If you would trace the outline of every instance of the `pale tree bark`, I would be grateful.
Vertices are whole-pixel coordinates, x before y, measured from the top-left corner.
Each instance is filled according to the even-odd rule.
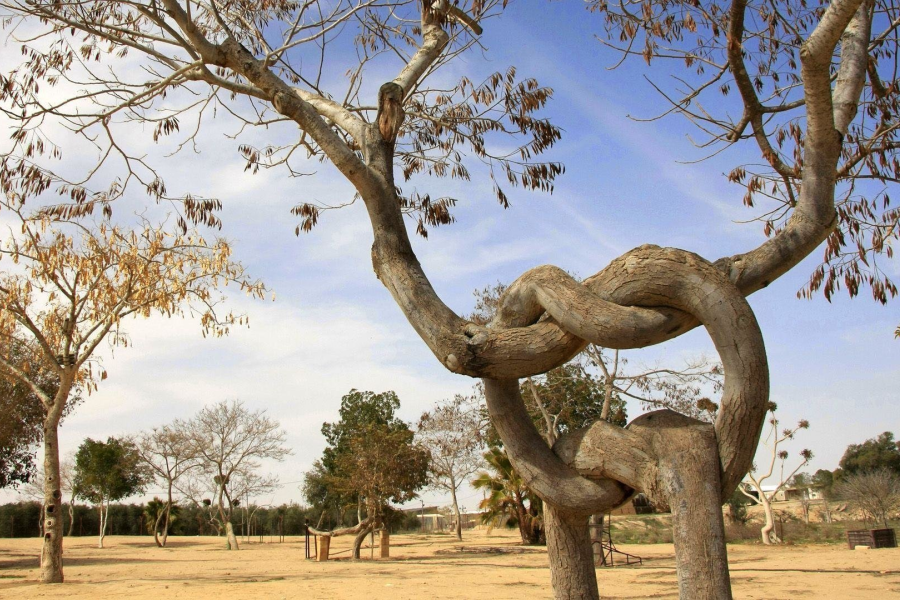
[[[832,517],[829,500],[827,497],[823,498],[824,518],[826,523],[832,523]]]
[[[390,558],[390,531],[387,526],[383,526],[380,532],[380,558]]]
[[[104,545],[103,544],[106,532],[108,518],[109,500],[101,497],[98,508],[99,512],[99,531],[98,548],[103,549]]]
[[[40,578],[42,583],[60,583],[64,581],[62,556],[63,548],[62,494],[60,488],[58,429],[59,419],[62,411],[61,407],[52,409],[44,421],[43,441],[44,457],[44,507],[43,538],[41,556]],[[58,393],[56,400],[59,404],[60,398]]]
[[[228,550],[238,550],[240,549],[237,538],[234,531],[233,526],[230,519],[225,521],[225,528],[227,539],[226,546]]]
[[[73,490],[70,500],[68,504],[69,526],[66,534],[69,538],[73,535],[74,527],[74,506],[75,496]]]
[[[168,535],[168,530],[171,514],[171,510],[173,503],[173,485],[171,479],[167,487],[167,502],[164,510],[157,515],[154,525],[154,540],[158,548],[165,547]],[[160,536],[160,528],[161,524],[163,530]]]
[[[171,523],[171,513],[173,502],[173,485],[170,480],[167,489],[167,501],[165,513],[165,520],[161,543],[161,547],[165,547],[167,541],[170,523]],[[157,540],[158,544],[161,540]]]
[[[768,545],[781,542],[775,529],[774,514],[771,501],[765,493],[761,493],[760,499],[760,503],[763,508],[764,516],[764,524],[761,530],[761,540],[763,544]]]
[[[161,540],[159,530],[164,518],[166,517],[166,510],[159,512],[154,522],[154,541],[157,547],[161,548],[165,546],[164,541]]]
[[[42,583],[62,583],[64,579],[62,554],[63,548],[62,483],[59,454],[58,427],[72,388],[75,371],[72,367],[62,369],[59,387],[54,397],[50,398],[34,385],[32,387],[44,403],[46,413],[43,424],[43,447],[44,453],[43,468],[44,482],[42,545],[40,564],[40,579]]]

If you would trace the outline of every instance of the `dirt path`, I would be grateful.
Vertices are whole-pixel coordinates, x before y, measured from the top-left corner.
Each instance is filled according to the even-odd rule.
[[[62,586],[42,586],[36,583],[40,539],[0,539],[0,598],[158,599],[162,598],[373,599],[447,599],[480,598],[520,600],[551,597],[545,549],[518,547],[514,536],[505,532],[470,532],[462,544],[447,535],[409,535],[392,537],[392,559],[354,563],[346,559],[349,538],[338,538],[331,550],[338,558],[323,564],[304,560],[304,538],[287,538],[286,543],[245,543],[241,552],[225,552],[221,538],[170,538],[170,547],[158,550],[150,537],[106,537],[107,549],[97,549],[95,538],[67,538],[65,568],[67,583]],[[900,550],[851,551],[839,546],[784,546],[768,550],[756,545],[729,546],[736,599],[900,599]],[[676,598],[673,548],[670,544],[621,546],[623,550],[645,557],[645,566],[599,570],[603,598]]]

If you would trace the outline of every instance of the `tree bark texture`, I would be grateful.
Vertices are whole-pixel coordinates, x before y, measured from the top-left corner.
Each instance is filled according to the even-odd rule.
[[[568,512],[545,502],[544,513],[548,551],[551,569],[551,578],[554,596],[558,600],[599,600],[599,595],[591,541],[588,526],[588,515]]]
[[[45,418],[43,430],[44,468],[44,515],[40,573],[41,583],[60,583],[64,582],[63,567],[63,537],[62,494],[60,488],[60,476],[58,434],[58,426],[61,409],[51,410],[49,415]]]
[[[659,495],[651,500],[663,499],[670,508],[673,520],[672,524],[680,598],[695,600],[732,600],[724,529],[716,436],[712,426],[668,410],[663,410],[641,415],[629,427],[647,437],[653,450],[660,456],[657,487]]]
[[[102,549],[106,530],[108,514],[108,502],[102,497],[99,504],[99,531],[98,548]]]
[[[68,505],[69,524],[67,533],[65,534],[69,537],[73,536],[74,526],[74,491]]]
[[[595,566],[605,566],[605,558],[602,545],[604,541],[603,536],[604,524],[606,516],[603,512],[590,516],[589,527],[593,557]]]

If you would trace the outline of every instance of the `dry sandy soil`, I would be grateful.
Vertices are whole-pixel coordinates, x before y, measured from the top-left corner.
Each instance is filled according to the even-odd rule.
[[[467,532],[462,544],[447,535],[405,535],[392,537],[391,560],[365,560],[355,563],[347,559],[350,539],[337,537],[331,551],[335,559],[321,564],[304,559],[304,538],[287,538],[285,543],[244,543],[240,552],[225,552],[221,538],[170,538],[169,548],[157,549],[149,537],[108,537],[105,550],[96,548],[96,538],[66,539],[65,585],[43,587],[36,582],[39,539],[0,539],[0,598],[128,598],[188,598],[421,599],[491,598],[520,600],[551,597],[546,550],[516,546],[516,536],[508,532]],[[842,546],[783,546],[770,549],[753,544],[728,547],[736,599],[900,599],[900,549],[852,551]],[[644,566],[598,570],[603,598],[677,598],[672,545],[620,545],[620,549],[645,557]]]

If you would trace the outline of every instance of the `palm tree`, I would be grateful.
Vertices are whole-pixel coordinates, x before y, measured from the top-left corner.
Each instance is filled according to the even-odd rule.
[[[504,450],[498,447],[493,447],[483,455],[492,473],[480,471],[472,482],[473,487],[487,492],[486,496],[478,506],[482,511],[481,522],[490,525],[498,519],[504,518],[518,525],[523,544],[546,544],[544,532],[542,502],[524,484],[521,478],[512,466]]]
[[[166,543],[170,527],[173,521],[175,521],[180,511],[180,507],[174,504],[170,506],[164,501],[154,496],[152,501],[147,502],[144,511],[145,520],[147,531],[154,534],[154,539],[158,547],[164,547]]]

